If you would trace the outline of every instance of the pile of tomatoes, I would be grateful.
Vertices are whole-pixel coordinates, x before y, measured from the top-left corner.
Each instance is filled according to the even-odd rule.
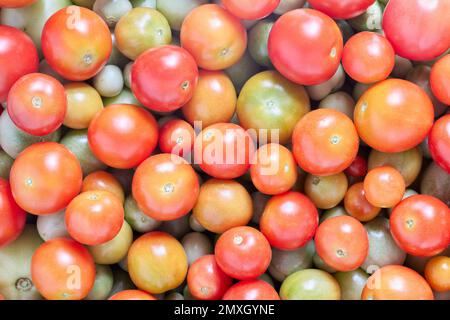
[[[450,299],[450,33],[450,0],[142,0],[0,0],[0,122],[0,299],[76,299],[267,300],[290,299]]]

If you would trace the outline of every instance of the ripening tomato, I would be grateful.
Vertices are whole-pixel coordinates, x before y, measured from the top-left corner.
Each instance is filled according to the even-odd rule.
[[[0,25],[0,41],[1,45],[0,58],[0,66],[2,74],[0,85],[0,104],[6,101],[9,91],[12,86],[18,79],[24,75],[38,71],[39,63],[39,59],[37,50],[33,42],[29,36],[22,31],[12,27],[4,25]]]
[[[348,214],[362,222],[370,221],[380,214],[381,208],[377,207],[373,205],[366,199],[363,182],[359,182],[352,185],[347,191],[344,198],[344,202],[345,210]]]
[[[274,196],[268,201],[265,207],[260,220],[260,229],[271,245],[276,248],[284,250],[292,250],[301,247],[313,238],[317,228],[319,220],[318,212],[314,204],[309,198],[302,194],[297,192],[288,192],[283,194]]]
[[[223,297],[223,300],[281,300],[277,292],[271,285],[266,282],[262,280],[256,279],[258,280],[249,280],[241,281],[235,284],[228,289]]]
[[[351,37],[345,44],[342,55],[342,65],[348,75],[358,82],[369,84],[384,80],[390,75],[394,67],[395,61],[395,52],[388,40],[383,36],[374,32],[360,32]]]
[[[198,68],[193,57],[185,49],[171,45],[166,45],[150,49],[139,56],[133,64],[131,74],[131,89],[138,100],[145,106],[151,110],[162,112],[169,112],[180,108],[192,98],[198,79]]]
[[[232,123],[216,123],[202,130],[196,139],[194,147],[194,155],[195,163],[199,164],[200,168],[210,176],[221,179],[233,179],[242,176],[250,167],[250,162],[255,151],[255,144],[250,135],[241,127]]]
[[[312,85],[319,84],[328,80],[334,75],[339,66],[343,47],[343,40],[341,32],[336,23],[328,16],[316,10],[304,8],[290,11],[281,16],[275,23],[272,28],[269,36],[268,45],[268,50],[270,59],[277,70],[288,79],[299,84],[306,85]]]
[[[115,105],[110,105],[98,112],[89,125],[88,134],[89,145],[92,151],[97,158],[109,166],[122,169],[135,167],[147,158],[153,151],[157,145],[158,137],[158,127],[155,119],[152,114],[140,107],[128,104],[119,104]]]
[[[27,6],[37,1],[38,0],[0,0],[0,7],[3,8],[17,8]]]
[[[320,176],[336,174],[346,169],[353,161],[357,154],[359,146],[359,140],[357,132],[353,123],[346,115],[333,109],[317,109],[307,114],[299,121],[294,130],[292,139],[294,156],[299,166],[304,170],[314,175]]]
[[[446,256],[436,256],[427,262],[424,272],[425,278],[430,286],[435,290],[439,292],[444,292],[450,290],[450,257]]]
[[[435,0],[431,1],[417,0],[411,0],[406,2],[403,0],[390,0],[385,9],[382,22],[383,31],[397,54],[405,58],[413,60],[432,60],[445,52],[450,46],[450,20],[447,13],[450,12],[450,2],[447,0]]]
[[[240,280],[248,280],[257,278],[265,272],[270,263],[272,254],[270,244],[261,232],[254,228],[246,226],[232,228],[222,234],[218,239],[215,246],[215,253],[216,261],[220,268],[228,275],[233,278]]]
[[[336,270],[344,272],[354,270],[361,266],[367,257],[369,244],[367,232],[359,221],[350,216],[339,216],[327,219],[320,224],[315,235],[315,241],[317,253],[327,265]]]
[[[54,142],[44,142],[34,144],[25,149],[15,160],[11,169],[10,180],[12,193],[17,204],[27,212],[38,215],[43,215],[55,213],[65,208],[74,197],[79,193],[82,183],[82,172],[80,164],[75,155],[64,146]]]
[[[389,166],[382,166],[371,169],[364,179],[364,195],[368,202],[377,207],[384,208],[389,208],[393,207],[401,201],[404,195],[406,187],[404,179],[400,172],[394,168]]]
[[[433,293],[430,287],[423,277],[413,270],[403,266],[397,265],[388,265],[379,269],[369,277],[362,292],[361,299],[366,300],[434,300]]]
[[[180,156],[187,155],[190,153],[193,147],[195,139],[195,135],[194,128],[187,122],[183,120],[179,119],[171,119],[162,126],[159,131],[159,146],[160,150],[164,153],[172,153]]]
[[[250,20],[258,20],[263,18],[269,15],[276,9],[280,2],[280,0],[260,0],[256,1],[252,0],[223,0],[221,1],[225,8],[235,16],[241,19]]]
[[[435,162],[446,171],[450,174],[450,114],[447,114],[437,120],[434,124],[430,132],[428,139],[428,144],[431,155]]]
[[[164,153],[149,157],[137,168],[133,177],[132,186],[132,194],[140,209],[148,216],[159,221],[174,220],[186,215],[194,206],[197,200],[199,192],[199,180],[192,166],[184,159],[174,154],[165,154]]]
[[[370,146],[378,151],[387,152],[400,152],[413,148],[423,141],[427,135],[433,124],[434,114],[433,104],[425,91],[415,84],[405,80],[399,79],[387,79],[372,86],[361,96],[356,105],[354,113],[354,119],[360,138]]]
[[[10,185],[8,181],[0,177],[0,248],[7,245],[16,239],[21,233],[25,226],[26,218],[26,212],[17,205],[12,195]]]
[[[360,15],[366,11],[368,7],[372,5],[376,1],[372,0],[309,0],[308,2],[313,8],[322,12],[334,19],[349,19]]]
[[[410,254],[416,256],[432,256],[437,254],[444,250],[450,243],[450,210],[447,205],[435,197],[427,195],[414,195],[401,201],[393,210],[390,217],[391,232],[398,245],[405,251]]]
[[[65,78],[74,81],[83,81],[89,79],[99,72],[108,60],[112,49],[112,41],[111,34],[107,25],[101,17],[89,9],[77,6],[69,6],[54,13],[46,22],[42,32],[41,42],[44,56],[51,68]]]
[[[193,297],[200,300],[220,300],[224,294],[231,285],[233,279],[224,273],[217,264],[214,255],[206,255],[199,258],[190,266],[187,277],[187,282],[189,290]]]
[[[180,38],[182,47],[189,51],[195,59],[199,67],[208,70],[221,70],[229,67],[235,64],[243,55],[246,49],[247,43],[247,34],[245,29],[240,20],[218,5],[214,4],[207,4],[196,7],[185,18],[181,27],[180,34]]]
[[[131,290],[126,290],[120,291],[111,296],[108,300],[157,300],[154,296],[144,291],[140,290],[133,290],[129,289]]]
[[[48,300],[81,300],[87,296],[94,284],[96,271],[94,262],[92,257],[86,248],[72,239],[62,238],[55,238],[44,243],[34,252],[31,263],[31,274],[33,283],[39,292]]]
[[[104,171],[96,171],[89,174],[83,179],[82,188],[81,192],[98,190],[103,191],[107,191],[112,193],[119,199],[122,204],[125,200],[125,196],[123,188],[119,181],[111,173]]]
[[[41,136],[47,135],[55,131],[62,125],[67,109],[67,100],[64,87],[59,81],[52,77],[41,73],[32,73],[22,77],[12,86],[8,96],[7,109],[11,119],[17,127],[32,135]]]
[[[368,164],[367,159],[363,157],[358,155],[351,164],[345,171],[346,174],[352,177],[363,177],[366,175],[368,168]]]
[[[436,62],[431,69],[430,78],[430,83],[431,89],[435,97],[443,103],[450,106],[450,54],[447,54]]]

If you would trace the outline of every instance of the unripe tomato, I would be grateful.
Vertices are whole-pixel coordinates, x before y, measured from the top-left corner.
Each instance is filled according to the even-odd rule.
[[[264,281],[259,279],[257,280],[249,280],[241,281],[235,284],[228,289],[223,297],[223,300],[281,300],[277,292],[271,285]]]
[[[280,2],[280,0],[260,0],[256,1],[250,0],[222,0],[222,3],[228,11],[238,18],[248,20],[258,20],[263,18],[269,15],[276,9]]]
[[[355,17],[364,13],[368,7],[372,5],[376,1],[372,0],[310,0],[308,1],[313,8],[318,10],[326,14],[334,19],[349,19]]]
[[[7,245],[16,239],[21,233],[25,226],[26,218],[26,212],[17,205],[12,195],[10,185],[8,181],[0,177],[0,248]]]
[[[352,185],[347,191],[345,195],[344,200],[345,211],[351,216],[357,219],[362,222],[370,221],[376,217],[380,212],[381,208],[375,206],[370,203],[365,196],[364,185],[363,181]]]
[[[430,132],[428,139],[428,144],[430,152],[432,157],[438,165],[444,169],[448,173],[450,173],[450,113],[442,117],[435,122]]]

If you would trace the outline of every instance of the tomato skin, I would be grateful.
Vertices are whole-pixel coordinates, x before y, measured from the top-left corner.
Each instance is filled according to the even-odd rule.
[[[280,0],[261,0],[257,1],[247,0],[222,0],[222,3],[228,11],[238,18],[248,20],[256,20],[261,19],[269,15],[276,9],[280,2]]]
[[[26,212],[17,205],[12,195],[10,185],[8,181],[0,178],[0,248],[7,245],[16,239],[21,233],[25,226],[26,218]]]
[[[319,220],[317,209],[311,200],[303,194],[296,192],[288,192],[283,194],[274,196],[270,199],[266,205],[260,220],[260,227],[261,231],[273,247],[284,250],[292,250],[301,247],[313,238],[317,228]]]
[[[2,44],[2,49],[0,53],[0,64],[2,71],[2,75],[0,83],[0,104],[7,100],[8,93],[13,84],[21,77],[29,73],[37,72],[39,65],[39,59],[37,50],[33,42],[29,36],[22,31],[12,27],[4,25],[0,25],[0,41]]]
[[[37,1],[38,0],[0,0],[0,7],[3,8],[18,8],[30,5]]]
[[[81,189],[82,181],[82,171],[79,162],[73,153],[62,145],[54,142],[43,142],[34,144],[24,150],[16,159],[11,169],[10,181],[12,193],[17,204],[26,211],[33,214],[40,215],[52,214],[65,208],[74,197],[78,194]]]
[[[17,127],[30,134],[38,136],[42,136],[47,135],[57,130],[62,124],[64,120],[67,108],[67,100],[64,87],[59,81],[52,77],[45,74],[37,73],[32,73],[22,77],[12,86],[8,96],[7,110],[12,120]]]
[[[313,8],[322,12],[334,19],[349,19],[357,16],[365,12],[368,7],[374,3],[374,0],[311,0],[307,2],[309,2]]]
[[[111,173],[104,171],[96,171],[89,174],[83,179],[82,188],[81,192],[101,190],[102,191],[107,191],[115,195],[119,199],[122,204],[125,199],[124,191],[122,186],[118,180]]]
[[[448,12],[450,12],[450,2],[443,0],[432,1],[414,0],[408,1],[406,6],[404,0],[393,0],[388,3],[384,12],[382,23],[382,27],[387,38],[390,42],[398,55],[411,60],[432,60],[445,52],[450,46],[450,19],[448,19]],[[435,31],[440,29],[442,32]]]
[[[405,182],[402,175],[395,168],[388,166],[382,166],[371,169],[367,174],[364,180],[364,194],[369,203],[377,207],[385,208],[389,208],[393,207],[401,201],[404,195],[406,187],[405,186]]]
[[[144,291],[140,290],[124,290],[118,292],[111,296],[108,300],[157,300],[154,296]]]
[[[176,46],[166,45],[147,50],[138,57],[133,64],[131,74],[131,89],[138,100],[145,106],[151,110],[162,112],[169,112],[180,108],[192,98],[198,79],[198,68],[193,57],[184,49]]]
[[[248,280],[256,278],[265,272],[270,263],[272,254],[269,243],[262,233],[251,227],[244,226],[233,228],[223,233],[216,242],[215,251],[216,262],[223,271],[230,277],[240,280]]]
[[[401,201],[393,210],[390,217],[391,232],[399,247],[408,253],[415,256],[433,256],[443,251],[450,243],[450,209],[441,201],[433,196],[425,195],[414,195]]]
[[[275,289],[269,284],[262,280],[256,279],[258,280],[249,280],[241,281],[235,284],[228,289],[223,297],[223,300],[280,300],[279,296]]]
[[[424,272],[425,278],[434,291],[443,292],[450,290],[450,257],[446,256],[438,256],[433,258],[427,262]]]
[[[109,166],[122,169],[131,168],[137,166],[151,154],[157,145],[158,137],[158,129],[156,121],[152,114],[140,107],[134,105],[119,104],[115,105],[110,105],[98,112],[90,124],[88,130],[88,142],[95,156],[100,160]]]
[[[342,171],[351,165],[357,154],[359,146],[359,140],[357,132],[353,123],[346,115],[338,111],[331,109],[317,109],[306,114],[297,124],[294,130],[292,139],[294,156],[299,166],[304,170],[314,175],[320,176],[336,174]]]
[[[38,291],[48,300],[80,300],[87,296],[93,286],[95,279],[95,265],[92,257],[86,248],[72,239],[62,238],[55,238],[44,243],[34,252],[31,263],[31,272],[32,280]],[[75,286],[69,287],[68,284],[72,282],[71,277],[78,276],[79,286]]]
[[[344,198],[344,204],[346,212],[353,217],[357,219],[362,222],[370,221],[376,217],[380,212],[381,208],[375,206],[370,203],[367,199],[365,195],[364,186],[363,182],[353,184],[348,190]]]
[[[107,25],[102,18],[92,11],[86,8],[75,6],[69,6],[56,12],[48,19],[43,28],[41,40],[42,50],[46,60],[51,67],[64,78],[75,81],[83,81],[89,79],[99,72],[108,60],[112,49],[112,41],[111,34]]]
[[[193,127],[187,122],[183,120],[179,119],[172,119],[167,122],[160,128],[159,133],[159,146],[160,150],[164,153],[173,153],[180,156],[186,155],[190,153],[193,147],[195,139],[195,133]]]
[[[368,161],[363,157],[358,155],[354,160],[352,163],[345,171],[346,174],[353,177],[362,177],[366,175],[368,168]]]
[[[231,285],[233,279],[224,273],[217,264],[214,255],[207,255],[198,259],[190,266],[187,277],[187,283],[189,288],[189,292],[197,299],[204,300],[216,300],[221,299],[224,294]]]
[[[430,132],[428,139],[428,144],[431,155],[435,162],[441,167],[448,173],[450,173],[450,114],[447,114],[437,120],[434,124]]]
[[[448,75],[450,74],[450,54],[447,54],[436,62],[431,69],[430,78],[430,83],[431,89],[435,97],[439,100],[447,105],[450,105],[450,79]]]
[[[338,68],[342,53],[343,45],[342,35],[337,25],[331,18],[316,10],[312,9],[297,9],[288,12],[281,16],[275,23],[269,35],[268,45],[269,57],[275,67],[280,73],[293,82],[304,85],[313,85],[322,83],[331,78],[335,73]],[[310,30],[312,25],[318,30],[310,33],[305,30]]]
[[[379,151],[392,153],[405,151],[416,146],[424,140],[433,124],[434,114],[434,109],[430,99],[423,89],[408,81],[399,79],[387,79],[372,86],[361,96],[356,105],[354,113],[354,121],[360,138],[371,147]]]

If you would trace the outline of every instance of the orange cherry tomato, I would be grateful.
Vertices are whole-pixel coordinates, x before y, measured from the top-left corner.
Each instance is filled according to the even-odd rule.
[[[112,174],[105,171],[95,171],[86,176],[83,181],[82,186],[82,192],[99,190],[104,191],[108,191],[115,195],[119,199],[122,204],[125,199],[124,191],[122,186],[120,183]]]
[[[27,6],[32,4],[38,0],[0,0],[0,7],[5,8],[17,8]]]
[[[164,153],[173,153],[180,156],[187,155],[190,153],[193,147],[195,139],[195,133],[193,127],[187,122],[183,120],[179,119],[173,119],[168,121],[160,128],[159,133],[159,146],[160,150]]]
[[[263,18],[269,15],[276,9],[280,2],[280,0],[261,0],[257,1],[249,0],[222,0],[222,3],[228,11],[238,18],[248,20],[258,20]]]
[[[157,300],[154,296],[144,291],[140,290],[125,290],[118,292],[111,296],[108,300]]]
[[[435,162],[441,167],[448,173],[450,173],[450,114],[447,114],[438,119],[434,124],[430,132],[428,139],[428,144],[431,155]]]
[[[413,148],[423,141],[427,135],[433,124],[434,114],[434,110],[432,102],[423,89],[408,81],[399,79],[387,79],[369,88],[361,97],[357,103],[355,108],[354,117],[355,124],[361,139],[374,149],[384,152],[400,152]]]
[[[281,300],[277,292],[271,285],[266,282],[262,280],[244,280],[246,281],[241,281],[235,284],[228,289],[223,297],[223,300]]]
[[[362,222],[370,221],[380,214],[381,208],[375,206],[370,203],[367,199],[365,195],[364,186],[364,182],[359,182],[354,184],[348,189],[344,198],[344,202],[345,210],[348,214]]]
[[[387,208],[393,207],[401,201],[405,192],[405,182],[400,172],[394,168],[389,166],[382,166],[371,169],[367,174],[364,180],[364,194],[367,201],[376,207]]]
[[[326,14],[334,19],[347,19],[355,17],[362,14],[366,11],[368,7],[374,3],[374,0],[310,0],[309,3],[313,8],[318,10]]]
[[[206,4],[197,7],[190,12],[185,18],[181,27],[180,34],[181,45],[193,55],[199,67],[209,70],[221,70],[229,67],[236,63],[244,54],[247,44],[247,34],[245,29],[240,20],[218,5],[214,4]]]
[[[431,89],[435,97],[445,104],[450,106],[450,54],[447,54],[436,62],[431,69],[430,78],[430,83]]]
[[[353,123],[346,115],[338,111],[331,109],[318,109],[308,113],[299,121],[294,130],[292,139],[294,156],[299,166],[306,171],[316,176],[331,175],[341,172],[351,165],[357,155],[359,144],[359,140],[357,132]]]
[[[72,239],[62,238],[55,238],[43,243],[34,253],[31,262],[31,274],[33,283],[45,299],[52,300],[80,300],[87,296],[93,286],[95,279],[95,265],[92,257],[87,249]]]
[[[428,261],[425,267],[425,272],[424,270],[425,278],[432,289],[439,292],[444,292],[450,290],[450,257],[446,256],[437,256]]]
[[[12,193],[17,204],[27,212],[38,215],[43,215],[55,213],[65,208],[74,197],[78,194],[81,189],[82,181],[82,171],[79,162],[73,153],[62,145],[54,142],[43,142],[34,144],[27,148],[16,158],[11,169],[10,178]]]
[[[26,218],[26,212],[17,205],[12,195],[10,185],[8,181],[0,178],[0,248],[7,245],[16,239],[21,233],[25,226]]]

